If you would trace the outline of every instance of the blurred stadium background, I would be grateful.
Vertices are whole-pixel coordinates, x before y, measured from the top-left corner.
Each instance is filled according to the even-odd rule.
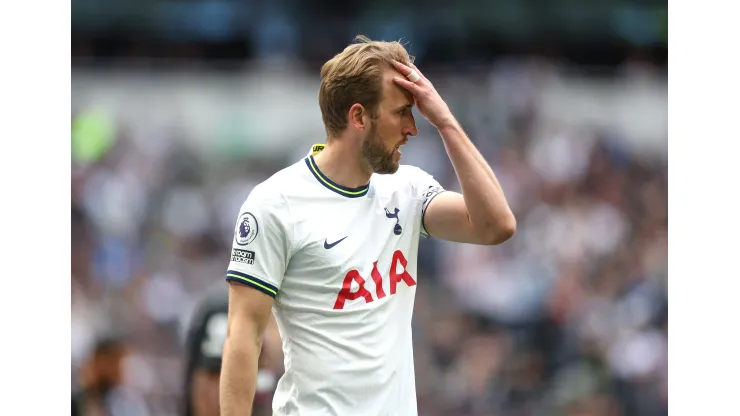
[[[519,0],[360,2],[285,0],[80,0],[72,3],[72,385],[80,387],[96,344],[112,336],[122,339],[129,351],[121,360],[97,365],[123,377],[109,397],[115,415],[176,415],[182,398],[183,334],[194,305],[208,287],[222,283],[237,209],[255,184],[306,154],[311,145],[325,140],[317,99],[320,66],[360,33],[382,40],[403,39],[497,173],[519,222],[515,238],[494,249],[422,240],[414,326],[419,415],[517,415],[617,416],[667,415],[667,2],[654,0]],[[411,140],[402,162],[423,167],[449,189],[457,189],[456,178],[436,133],[417,113],[421,134]],[[266,341],[279,357],[266,364],[277,377],[282,368],[274,332]]]

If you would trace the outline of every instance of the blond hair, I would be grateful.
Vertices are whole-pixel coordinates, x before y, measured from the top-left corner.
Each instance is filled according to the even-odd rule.
[[[318,97],[323,121],[329,138],[338,136],[346,127],[348,123],[348,110],[356,103],[363,105],[374,118],[382,93],[382,79],[383,71],[388,68],[393,68],[392,59],[405,63],[413,62],[413,58],[399,41],[373,41],[361,34],[354,38],[356,42],[350,45],[323,65],[321,71],[321,81]]]

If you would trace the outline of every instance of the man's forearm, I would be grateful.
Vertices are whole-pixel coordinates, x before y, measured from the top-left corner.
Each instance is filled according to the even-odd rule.
[[[470,221],[481,234],[485,236],[487,241],[493,244],[501,243],[512,236],[516,227],[516,221],[509,207],[501,187],[492,169],[474,145],[456,120],[452,119],[447,123],[443,124],[438,129],[461,186]]]
[[[255,344],[249,341],[243,342],[237,339],[230,337],[225,341],[220,383],[220,402],[221,416],[251,416],[255,392],[257,371],[260,348]]]

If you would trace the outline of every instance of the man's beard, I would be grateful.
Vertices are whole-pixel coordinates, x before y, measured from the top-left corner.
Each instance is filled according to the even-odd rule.
[[[371,171],[380,174],[393,174],[399,169],[399,163],[394,160],[394,156],[395,148],[388,150],[384,145],[382,140],[377,132],[377,126],[373,123],[367,137],[363,142],[362,147],[362,154]]]

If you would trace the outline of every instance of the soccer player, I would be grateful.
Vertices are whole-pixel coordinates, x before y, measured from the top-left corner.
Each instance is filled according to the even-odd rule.
[[[228,309],[228,291],[226,286],[219,285],[208,290],[205,295],[199,302],[193,315],[189,322],[185,345],[185,376],[183,410],[184,416],[211,416],[219,414],[219,382],[221,370],[223,345],[226,338]],[[268,415],[270,407],[269,399],[271,395],[274,384],[270,382],[272,370],[265,363],[265,354],[261,354],[260,374],[264,380],[260,389],[258,389],[252,410],[254,415]]]
[[[231,257],[226,277],[229,282],[229,315],[220,388],[221,415],[247,415],[253,399],[258,358],[264,329],[272,310],[282,337],[285,371],[279,382],[273,400],[274,415],[417,415],[411,325],[417,276],[417,255],[420,236],[473,244],[492,245],[506,241],[515,233],[516,222],[493,171],[479,153],[432,84],[413,63],[406,49],[399,42],[381,42],[362,37],[323,65],[318,99],[327,134],[326,144],[315,145],[311,154],[256,186],[242,206],[237,219]],[[417,167],[400,165],[401,146],[418,133],[412,110],[413,105],[438,130],[463,192],[444,192],[437,180]]]
[[[209,290],[199,303],[189,322],[187,335],[185,343],[185,353],[186,361],[185,365],[184,412],[185,416],[202,416],[219,414],[218,401],[219,380],[221,368],[223,344],[226,338],[226,333],[228,310],[228,291],[222,285]]]

